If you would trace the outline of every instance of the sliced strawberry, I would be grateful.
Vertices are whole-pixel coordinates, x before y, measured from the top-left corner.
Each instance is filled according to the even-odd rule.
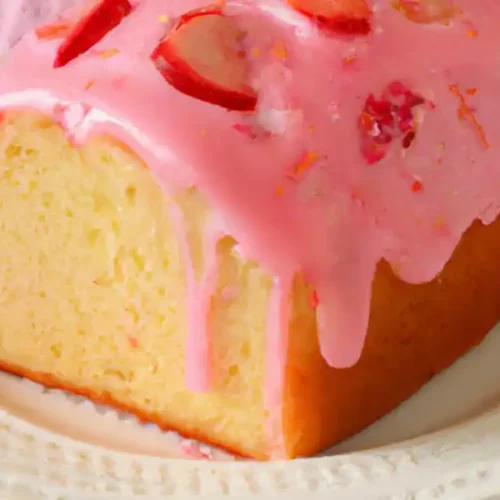
[[[40,39],[65,38],[58,50],[54,64],[55,68],[64,66],[93,47],[108,33],[119,24],[132,11],[132,6],[129,0],[91,0],[87,6],[76,21],[50,25],[40,28],[35,32]]]
[[[297,10],[317,21],[319,24],[337,33],[355,35],[369,33],[371,28],[371,10],[366,0],[288,0],[289,3]]]
[[[392,3],[395,8],[400,11],[410,20],[416,23],[426,24],[435,23],[446,23],[450,21],[459,13],[459,9],[453,5],[453,0],[392,0]]]
[[[250,111],[256,109],[257,95],[248,83],[248,75],[245,55],[241,47],[242,34],[230,19],[222,11],[220,7],[214,6],[189,12],[179,19],[152,54],[152,60],[167,82],[181,92],[201,100],[233,110]]]

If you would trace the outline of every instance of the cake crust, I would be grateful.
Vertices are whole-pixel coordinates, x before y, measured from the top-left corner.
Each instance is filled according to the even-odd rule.
[[[167,432],[172,431],[176,432],[183,437],[200,441],[210,446],[216,446],[222,448],[236,457],[251,458],[250,456],[246,456],[236,447],[225,446],[219,442],[209,433],[202,429],[195,430],[183,428],[177,424],[169,423],[166,418],[154,412],[149,412],[127,404],[119,400],[109,392],[104,392],[100,393],[90,388],[78,387],[67,382],[49,373],[35,372],[23,367],[0,360],[0,370],[15,376],[22,377],[51,389],[60,390],[79,396],[85,397],[97,404],[101,404],[106,405],[119,411],[126,412],[136,417],[142,423],[154,423],[161,429]],[[262,454],[262,460],[266,459],[265,454]]]
[[[284,429],[288,457],[306,456],[351,436],[390,412],[429,381],[482,341],[500,319],[500,260],[500,219],[488,226],[476,221],[464,235],[453,256],[436,279],[427,284],[413,285],[400,280],[386,262],[379,264],[373,287],[369,333],[360,361],[352,368],[342,370],[330,369],[321,356],[314,331],[314,320],[302,318],[302,326],[308,331],[292,330],[289,348],[284,403]]]

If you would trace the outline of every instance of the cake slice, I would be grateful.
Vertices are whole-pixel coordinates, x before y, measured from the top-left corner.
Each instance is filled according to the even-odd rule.
[[[314,1],[236,2],[95,0],[81,4],[23,38],[3,64],[0,79],[0,364],[6,371],[130,411],[144,420],[258,460],[312,455],[357,432],[393,409],[486,336],[500,316],[500,194],[499,65],[496,52],[498,5],[494,0],[383,2]]]

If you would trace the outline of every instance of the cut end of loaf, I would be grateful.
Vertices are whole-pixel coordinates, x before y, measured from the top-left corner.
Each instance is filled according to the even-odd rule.
[[[106,137],[93,140],[78,150],[71,146],[60,126],[36,112],[7,113],[0,125],[0,355],[0,364],[14,371],[92,395],[94,399],[111,401],[161,425],[244,454],[265,459],[269,443],[266,430],[267,413],[264,403],[264,337],[268,299],[273,280],[254,263],[242,261],[235,252],[232,238],[221,239],[218,248],[221,270],[217,290],[212,299],[213,361],[214,391],[201,395],[186,390],[184,368],[187,318],[185,262],[174,231],[170,209],[174,202],[184,212],[191,236],[193,260],[199,262],[200,222],[209,208],[196,189],[188,189],[173,200],[167,197],[142,162],[132,153]]]

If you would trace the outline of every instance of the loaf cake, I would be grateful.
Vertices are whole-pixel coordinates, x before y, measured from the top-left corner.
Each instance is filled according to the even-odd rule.
[[[95,0],[81,3],[23,37],[2,64],[0,78],[0,367],[5,371],[132,412],[142,420],[259,460],[310,456],[359,431],[394,408],[483,339],[500,317],[500,126],[500,61],[497,50],[500,3],[496,0],[231,0],[209,4],[201,0]]]

